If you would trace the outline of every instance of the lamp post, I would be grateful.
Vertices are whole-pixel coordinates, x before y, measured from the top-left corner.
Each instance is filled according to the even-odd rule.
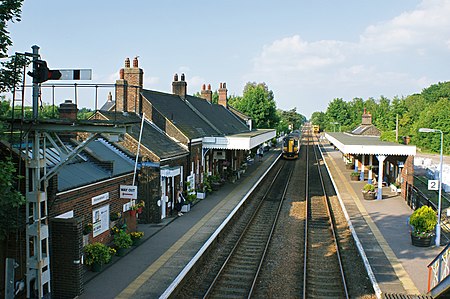
[[[333,132],[335,132],[335,125],[339,125],[339,133],[340,131],[340,123],[338,122],[332,122],[330,123],[334,125],[333,128]]]
[[[435,244],[436,246],[440,246],[440,242],[441,228],[440,224],[441,218],[441,205],[442,183],[442,179],[443,157],[443,133],[441,130],[437,129],[424,128],[420,128],[418,132],[427,133],[433,133],[438,132],[441,134],[440,147],[440,165],[439,176],[438,207],[438,219],[436,227],[436,237]]]

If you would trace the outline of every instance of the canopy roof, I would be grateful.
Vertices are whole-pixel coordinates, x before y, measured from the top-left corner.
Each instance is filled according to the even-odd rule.
[[[348,133],[332,132],[325,133],[325,138],[338,148],[342,153],[355,155],[356,154],[379,155],[389,155],[416,156],[416,146],[404,145],[392,142],[382,141],[377,136],[369,136],[353,135]]]

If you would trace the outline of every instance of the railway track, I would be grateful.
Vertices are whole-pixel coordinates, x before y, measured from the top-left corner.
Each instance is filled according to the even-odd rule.
[[[236,244],[226,259],[224,263],[205,294],[203,298],[250,298],[253,292],[254,287],[273,233],[293,169],[293,164],[282,161],[283,165],[275,176],[248,224],[245,228]]]
[[[304,250],[303,296],[303,298],[349,298],[345,277],[335,231],[334,222],[330,210],[330,206],[323,181],[321,170],[321,166],[322,160],[313,141],[311,146],[308,145],[307,155],[306,182],[306,202],[307,200]],[[311,136],[308,140],[309,145],[311,141]],[[309,150],[312,146],[313,152]]]

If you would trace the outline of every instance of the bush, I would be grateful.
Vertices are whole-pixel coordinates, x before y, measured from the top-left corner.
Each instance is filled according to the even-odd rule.
[[[363,191],[370,192],[374,192],[375,190],[375,186],[371,184],[366,184],[365,186],[364,184]]]
[[[359,177],[360,176],[359,172],[352,172],[350,175],[350,176],[355,177]]]
[[[111,258],[110,250],[109,247],[101,243],[97,242],[92,244],[88,244],[85,248],[85,255],[86,263],[87,265],[91,265],[95,263],[102,265],[108,262]]]
[[[409,220],[410,224],[413,228],[412,234],[419,236],[422,236],[426,234],[432,234],[434,230],[437,223],[437,216],[435,211],[430,207],[426,206],[422,206],[413,212]]]
[[[114,235],[114,243],[117,248],[122,248],[126,249],[131,247],[132,243],[132,241],[131,236],[124,231],[120,230],[117,234]]]

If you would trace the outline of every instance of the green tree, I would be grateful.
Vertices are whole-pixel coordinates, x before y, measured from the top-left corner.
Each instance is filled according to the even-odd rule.
[[[18,208],[25,203],[25,198],[15,187],[14,182],[19,178],[15,175],[16,167],[10,160],[0,161],[0,240],[5,240],[9,234],[15,231],[18,227],[21,220],[19,216]]]
[[[300,129],[306,120],[306,117],[296,112],[296,107],[288,111],[284,111],[280,109],[277,110],[277,114],[280,120],[278,125],[277,128],[277,132],[283,132],[287,133],[289,130],[289,126],[291,126],[291,130]]]
[[[9,35],[10,34],[7,28],[8,22],[16,22],[14,21],[20,22],[21,9],[23,0],[3,0],[0,4],[0,37],[1,35],[0,42],[0,58],[4,58],[7,57],[7,53],[8,47],[12,46],[12,41]]]
[[[279,120],[276,111],[276,106],[273,93],[267,86],[265,83],[252,83],[248,82],[244,88],[243,94],[242,98],[237,98],[229,102],[230,105],[252,118],[256,128],[275,128],[277,125]]]
[[[449,99],[450,97],[450,82],[439,82],[438,84],[434,84],[427,88],[423,90],[421,94],[427,102],[434,103],[444,98]]]
[[[317,111],[318,112],[313,112],[311,116],[310,122],[314,125],[318,125],[322,128],[324,127],[327,121],[326,120],[327,118],[325,113]]]
[[[337,122],[343,129],[350,125],[352,119],[350,111],[350,105],[341,98],[336,98],[329,103],[326,113],[326,117],[325,121],[326,123],[321,128],[328,131],[332,131],[336,124],[333,123]]]
[[[0,58],[4,58],[8,57],[7,53],[8,49],[13,43],[9,35],[9,31],[7,30],[8,22],[19,22],[20,20],[21,9],[23,0],[4,0],[0,2]],[[22,56],[18,56],[16,60],[14,56],[9,59],[0,63],[2,67],[0,70],[0,92],[11,90],[15,83],[19,82],[21,79],[21,74],[20,70],[29,60]]]
[[[450,154],[450,138],[445,138],[450,132],[450,100],[446,98],[443,98],[433,104],[426,110],[421,113],[419,121],[418,121],[413,125],[415,132],[418,132],[418,129],[423,127],[428,128],[443,130],[444,138],[443,150],[445,154]],[[415,133],[415,144],[421,148],[436,152],[440,152],[440,135],[439,133]]]

